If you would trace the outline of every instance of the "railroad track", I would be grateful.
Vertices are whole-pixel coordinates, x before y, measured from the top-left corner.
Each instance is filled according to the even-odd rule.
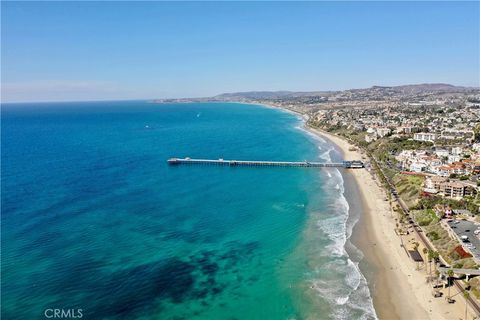
[[[376,159],[372,156],[371,158],[375,163],[378,168],[380,173],[383,177],[387,183],[391,190],[391,192],[396,201],[402,209],[402,210],[409,218],[413,218],[410,215],[410,211],[406,205],[403,201],[398,195],[398,193],[395,187],[391,182],[389,178],[384,174],[381,168]],[[431,246],[430,241],[425,237],[424,233],[419,231],[418,229],[422,230],[418,225],[414,225],[413,229],[418,237],[427,249],[434,250],[435,248]],[[469,296],[467,300],[472,309],[476,312],[477,315],[480,315],[480,306],[476,300]],[[453,279],[453,284],[458,288],[461,293],[466,290],[462,283],[458,280]],[[445,265],[447,265],[446,261],[440,256],[441,262]]]

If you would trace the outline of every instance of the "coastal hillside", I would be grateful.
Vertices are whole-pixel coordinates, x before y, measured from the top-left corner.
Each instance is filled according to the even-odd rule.
[[[275,103],[276,102],[290,102],[295,103],[300,102],[308,105],[331,102],[366,101],[380,101],[396,99],[401,100],[425,97],[429,95],[445,95],[458,93],[465,94],[479,94],[480,88],[476,87],[472,87],[456,86],[451,84],[439,83],[425,83],[423,84],[411,84],[396,86],[381,86],[377,85],[369,88],[365,88],[342,90],[306,91],[252,91],[224,93],[209,97],[188,97],[176,99],[157,99],[152,101],[157,103],[176,102],[195,102],[218,101],[230,101]]]
[[[406,94],[433,93],[450,92],[471,92],[479,89],[480,88],[457,86],[449,84],[439,83],[427,83],[423,84],[412,84],[396,86],[373,86],[369,88],[365,88],[344,90],[344,91],[351,92],[378,92]],[[216,99],[271,99],[304,97],[325,96],[331,95],[343,91],[343,90],[331,90],[333,91],[304,91],[300,92],[288,91],[253,91],[245,92],[225,93],[212,97]]]

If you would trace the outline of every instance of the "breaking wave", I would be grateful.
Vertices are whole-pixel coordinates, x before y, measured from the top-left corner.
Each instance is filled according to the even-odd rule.
[[[323,188],[329,198],[328,203],[322,210],[316,223],[319,231],[329,239],[328,244],[320,254],[322,263],[318,265],[318,276],[312,280],[312,287],[329,305],[335,319],[377,319],[367,281],[358,266],[359,262],[363,256],[358,248],[353,246],[358,253],[359,261],[353,261],[344,247],[352,234],[353,228],[359,218],[349,219],[349,211],[350,207],[345,195],[344,181],[341,172],[337,169],[326,169],[326,172],[319,173],[330,178],[324,180]],[[321,145],[319,158],[325,161],[331,161],[331,152],[335,149],[330,145]]]

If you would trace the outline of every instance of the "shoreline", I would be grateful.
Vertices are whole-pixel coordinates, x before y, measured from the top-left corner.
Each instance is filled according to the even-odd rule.
[[[346,187],[345,191],[352,191],[358,198],[359,205],[352,201],[352,197],[347,192],[343,193],[350,205],[349,215],[355,210],[359,211],[359,218],[353,227],[352,234],[348,240],[354,246],[361,251],[364,257],[359,263],[359,268],[367,281],[376,314],[379,319],[429,319],[436,320],[463,319],[464,311],[463,298],[460,303],[448,304],[444,298],[434,298],[430,287],[426,282],[426,273],[418,270],[416,265],[407,254],[406,247],[412,239],[404,239],[395,232],[396,222],[389,202],[383,200],[387,195],[384,189],[368,170],[364,169],[343,171],[342,175]],[[302,122],[303,128],[309,132],[331,143],[343,156],[345,160],[358,160],[366,157],[360,149],[352,145],[343,138],[307,125],[308,115],[273,105],[257,104],[263,107],[275,109],[298,117]],[[453,287],[452,295],[459,292]],[[347,244],[345,248],[348,252]]]
[[[351,242],[363,253],[364,257],[359,266],[369,285],[375,310],[379,319],[456,319],[463,318],[463,301],[453,304],[447,304],[444,298],[433,298],[430,287],[425,280],[425,273],[416,269],[415,263],[410,259],[402,245],[402,239],[394,232],[395,224],[394,217],[388,201],[384,201],[386,193],[373,177],[366,169],[343,171],[344,181],[357,191],[360,197],[360,218],[353,228]],[[351,151],[352,146],[344,139],[318,129],[309,127],[305,123],[305,128],[311,132],[330,142],[339,149],[347,160],[361,159],[362,155],[360,151]],[[347,201],[351,201],[349,195],[345,194]],[[352,202],[351,207],[355,207]]]
[[[367,193],[374,195],[381,200],[383,191],[382,189],[374,190],[372,183],[365,190],[360,183],[365,177],[361,177],[356,170],[347,172],[343,171],[342,174],[347,187],[344,195],[349,203],[351,209],[359,211],[359,219],[354,225],[350,241],[353,245],[361,251],[364,257],[359,263],[359,267],[364,276],[367,280],[376,314],[379,319],[404,319],[408,318],[417,319],[426,319],[428,316],[415,300],[408,301],[410,296],[405,289],[399,291],[400,283],[394,279],[389,279],[386,274],[390,266],[384,258],[388,253],[388,248],[382,245],[383,241],[374,230],[375,226],[373,219],[373,211],[380,209],[376,204],[373,197],[366,197]],[[355,155],[357,160],[361,158],[360,153],[349,150],[350,146],[346,142],[336,140],[340,138],[310,127],[305,124],[305,128],[311,132],[325,139],[336,147],[346,159],[353,159],[352,156]],[[356,199],[352,199],[347,192],[347,191],[356,193]],[[355,201],[360,201],[360,206],[356,205]],[[413,310],[413,312],[404,312],[408,310]],[[401,301],[406,302],[400,304]]]
[[[362,252],[364,258],[359,261],[360,270],[367,281],[376,314],[379,319],[427,319],[438,320],[463,319],[465,307],[463,299],[453,304],[448,304],[444,298],[433,298],[431,286],[425,282],[427,274],[424,268],[419,269],[406,252],[406,248],[411,247],[414,240],[420,242],[417,238],[398,236],[395,231],[396,223],[393,211],[389,202],[384,200],[387,196],[386,192],[369,170],[342,170],[345,188],[344,196],[349,204],[349,218],[352,213],[360,216],[353,228],[352,233],[344,247],[350,255],[349,243]],[[345,160],[358,160],[367,158],[360,149],[352,145],[343,138],[307,125],[308,115],[277,106],[258,103],[251,103],[259,106],[273,109],[293,115],[301,121],[304,130],[331,143],[342,155]],[[456,288],[452,288],[452,295],[459,294]],[[443,289],[444,297],[447,292]]]
[[[411,299],[411,295],[403,285],[403,291],[398,291],[398,287],[405,283],[399,279],[389,279],[386,270],[391,266],[381,257],[388,254],[388,247],[376,246],[383,243],[382,239],[378,237],[376,232],[370,233],[375,226],[373,219],[373,210],[377,209],[373,198],[367,198],[365,194],[377,195],[384,194],[383,189],[378,186],[377,190],[361,188],[362,177],[355,171],[342,171],[345,188],[344,196],[349,204],[349,219],[354,211],[360,216],[353,227],[351,236],[347,240],[345,248],[350,256],[352,252],[348,248],[348,242],[363,253],[363,258],[359,263],[359,269],[367,281],[376,315],[380,319],[425,319],[429,318],[425,309],[421,307],[415,299]],[[345,160],[361,159],[362,155],[357,151],[349,151],[351,145],[341,138],[307,125],[308,115],[298,113],[291,110],[269,105],[260,104],[261,106],[278,110],[299,117],[305,130],[331,143],[342,155]],[[359,201],[361,205],[355,205],[355,201]],[[413,310],[413,314],[406,311]],[[351,191],[354,195],[352,200]],[[409,275],[401,275],[406,277]]]

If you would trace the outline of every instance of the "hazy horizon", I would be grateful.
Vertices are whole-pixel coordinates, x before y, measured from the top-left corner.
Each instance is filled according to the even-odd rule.
[[[378,87],[391,87],[411,85],[425,85],[438,84],[451,85],[456,87],[460,87],[476,89],[480,89],[480,87],[475,87],[461,86],[449,83],[407,83],[391,86],[383,85],[381,84],[373,85],[367,88],[351,88],[335,90],[331,90],[327,89],[323,90],[302,91],[284,90],[262,90],[240,91],[223,92],[209,96],[191,96],[169,97],[153,97],[145,98],[123,99],[94,99],[72,100],[53,100],[19,101],[1,101],[2,104],[11,104],[44,103],[66,103],[89,102],[97,102],[120,101],[144,101],[162,99],[187,99],[208,98],[217,96],[223,94],[237,93],[258,92],[313,92],[329,92],[362,89],[366,89],[377,86]]]
[[[323,91],[427,83],[445,83],[469,87],[480,87],[479,36],[480,4],[476,2],[303,2],[299,3],[281,2],[212,3],[158,2],[131,3],[127,2],[2,2],[2,102],[25,102],[129,100],[194,97],[207,97],[228,92],[263,91]]]

